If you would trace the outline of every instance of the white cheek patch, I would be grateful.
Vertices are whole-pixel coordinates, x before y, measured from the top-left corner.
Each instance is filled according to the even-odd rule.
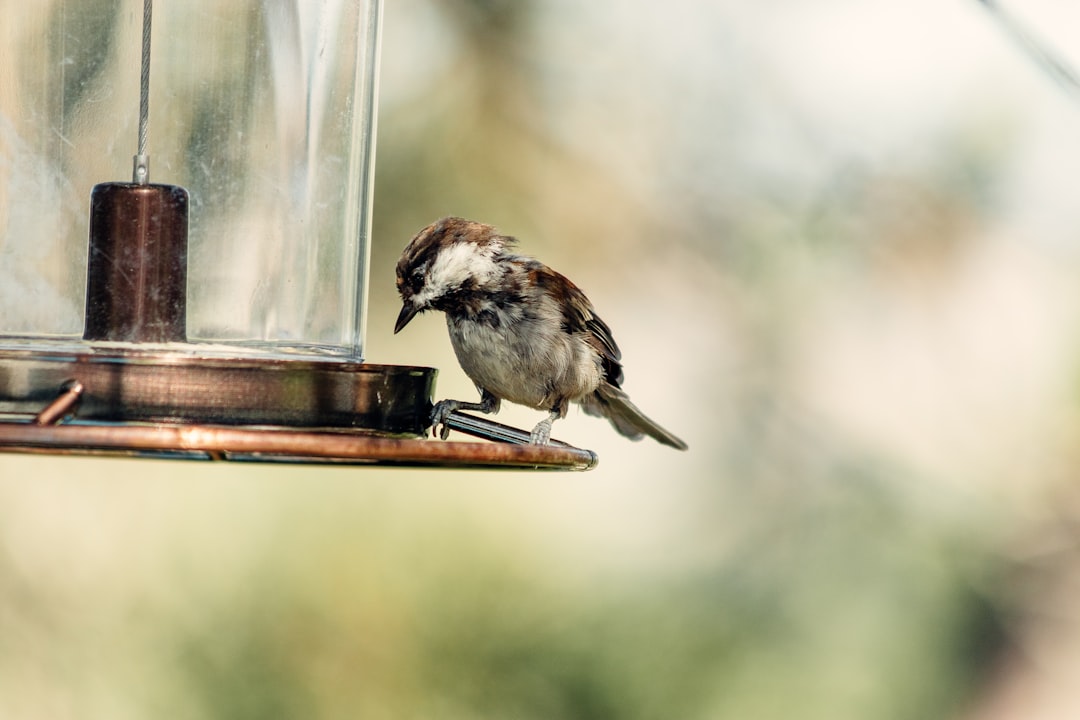
[[[460,287],[468,278],[474,278],[482,284],[490,280],[495,275],[497,267],[492,257],[501,249],[494,243],[482,248],[472,243],[463,242],[451,245],[440,252],[433,262],[428,277],[428,282],[420,295],[427,295],[428,299],[441,294],[450,289]]]

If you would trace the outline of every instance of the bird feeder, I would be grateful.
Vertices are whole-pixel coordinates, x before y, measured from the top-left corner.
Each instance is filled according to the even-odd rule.
[[[460,413],[451,418],[451,428],[495,442],[426,441],[436,370],[364,362],[374,143],[380,0],[293,3],[282,0],[189,0],[152,4],[152,0],[54,0],[8,5],[0,22],[0,451],[429,466],[587,469],[597,461],[591,452],[559,444],[528,446],[528,433]]]

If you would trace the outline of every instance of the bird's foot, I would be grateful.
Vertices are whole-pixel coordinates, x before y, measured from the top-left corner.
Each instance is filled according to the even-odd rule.
[[[550,437],[553,419],[549,417],[537,424],[530,433],[530,443],[538,445],[548,445],[550,441]]]
[[[437,436],[443,440],[447,440],[450,429],[446,422],[452,413],[459,409],[463,404],[459,401],[447,399],[440,401],[434,406],[431,416],[432,437]]]
[[[482,394],[481,402],[471,402],[446,399],[435,404],[431,414],[432,435],[440,437],[443,441],[447,439],[450,429],[447,422],[451,415],[459,410],[478,411],[489,414],[498,412],[501,402],[497,397],[485,390]]]

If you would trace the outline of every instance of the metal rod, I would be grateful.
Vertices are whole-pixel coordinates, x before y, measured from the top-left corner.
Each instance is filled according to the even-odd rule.
[[[71,412],[80,401],[84,388],[83,384],[76,380],[67,381],[62,387],[60,395],[34,418],[33,425],[54,425]]]
[[[446,425],[453,430],[476,437],[493,441],[524,445],[530,444],[531,436],[529,432],[490,420],[455,410],[446,420]],[[573,447],[566,443],[553,439],[548,443],[552,446],[566,448]]]
[[[143,7],[143,23],[140,86],[140,104],[137,154],[134,159],[134,166],[133,179],[136,184],[147,184],[149,180],[149,158],[147,152],[147,144],[149,109],[151,38],[152,20],[152,0],[144,0]]]

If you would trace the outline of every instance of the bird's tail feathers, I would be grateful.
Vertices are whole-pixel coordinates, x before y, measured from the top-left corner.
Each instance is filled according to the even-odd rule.
[[[607,418],[619,433],[633,440],[639,440],[646,435],[665,445],[681,450],[688,449],[686,443],[650,419],[630,401],[626,393],[610,383],[603,382],[596,391],[582,400],[579,404],[588,415]]]

